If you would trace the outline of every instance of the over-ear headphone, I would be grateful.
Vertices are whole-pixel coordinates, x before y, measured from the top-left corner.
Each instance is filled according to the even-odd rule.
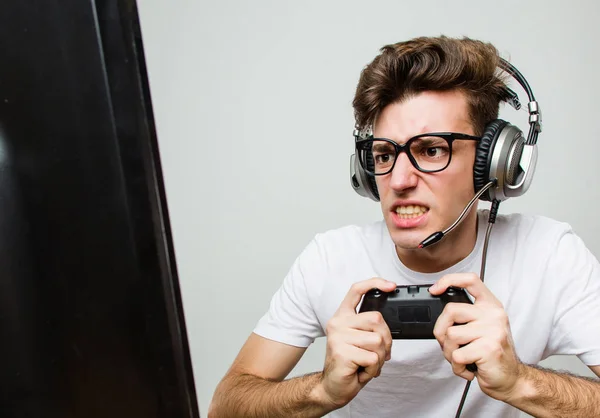
[[[539,106],[527,81],[513,65],[500,57],[499,67],[516,79],[526,92],[528,96],[529,130],[527,138],[523,138],[523,132],[516,126],[501,119],[493,120],[487,124],[477,146],[473,172],[475,193],[492,181],[496,184],[483,193],[480,199],[487,201],[497,200],[502,201],[512,197],[522,196],[528,189],[532,181],[537,159],[537,137],[542,128],[541,111]],[[355,149],[355,153],[351,155],[350,162],[351,185],[358,194],[379,202],[379,196],[374,176],[367,174],[356,156],[356,152],[364,152]],[[504,100],[517,110],[521,108],[517,93],[506,87]],[[355,128],[354,132],[355,142],[371,135],[370,131],[362,132]],[[370,153],[366,153],[364,160],[368,169],[372,169],[373,161]]]

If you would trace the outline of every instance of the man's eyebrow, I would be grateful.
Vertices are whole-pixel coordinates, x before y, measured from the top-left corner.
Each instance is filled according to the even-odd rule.
[[[386,142],[384,143],[377,143],[373,144],[373,150],[377,150],[382,151],[386,150],[393,149],[393,148],[392,144]]]
[[[426,136],[420,137],[420,141],[421,139],[424,143],[426,141],[428,142],[441,141],[445,141],[444,138],[439,137],[439,136],[432,135],[430,136]]]

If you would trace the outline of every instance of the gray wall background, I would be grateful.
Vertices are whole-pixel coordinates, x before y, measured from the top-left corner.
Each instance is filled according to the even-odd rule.
[[[598,132],[593,128],[600,110],[597,77],[600,3],[591,1],[465,1],[271,1],[138,0],[156,120],[200,409],[205,414],[216,385],[262,314],[294,259],[316,233],[351,223],[364,223],[380,218],[379,205],[356,195],[349,186],[348,165],[353,150],[351,101],[360,71],[385,44],[422,35],[468,36],[492,42],[527,77],[542,107],[544,128],[539,140],[539,161],[533,184],[526,196],[503,203],[501,213],[517,211],[542,214],[571,223],[597,257],[600,253],[599,222],[595,206],[600,204],[600,189],[597,185]],[[294,371],[293,375],[322,369],[325,342],[323,338],[312,345]],[[577,358],[559,357],[548,359],[544,365],[591,375]],[[504,109],[500,115],[526,129],[527,113]],[[516,85],[512,85],[524,102],[527,95]]]

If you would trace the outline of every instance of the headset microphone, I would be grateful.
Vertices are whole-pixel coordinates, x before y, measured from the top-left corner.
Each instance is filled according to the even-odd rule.
[[[438,242],[448,233],[458,226],[458,224],[462,221],[473,205],[490,187],[495,186],[496,182],[495,180],[487,183],[482,189],[478,191],[475,195],[469,202],[465,208],[460,215],[452,225],[443,231],[438,231],[432,234],[420,243],[417,248],[424,248],[429,246]]]

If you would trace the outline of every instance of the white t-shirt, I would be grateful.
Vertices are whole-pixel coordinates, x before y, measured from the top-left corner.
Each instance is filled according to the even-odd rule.
[[[490,238],[487,258],[485,284],[502,303],[509,319],[517,354],[524,363],[535,364],[553,354],[577,355],[587,365],[600,365],[600,264],[568,225],[544,217],[515,214],[498,216]],[[440,273],[428,274],[411,271],[400,262],[384,221],[361,227],[349,226],[317,235],[295,261],[281,287],[273,297],[268,311],[259,321],[254,332],[266,338],[294,346],[307,347],[317,338],[325,335],[324,329],[353,283],[373,277],[388,279],[400,285],[431,284],[445,274],[459,272],[479,272],[488,211],[479,211],[477,243],[472,253],[454,266]],[[457,409],[466,381],[454,375],[436,340],[393,340],[391,360],[386,362],[379,377],[370,381],[347,406],[331,413],[329,417],[453,417]],[[475,379],[468,394],[461,417],[517,417],[519,412],[509,405],[495,400],[482,393]]]

